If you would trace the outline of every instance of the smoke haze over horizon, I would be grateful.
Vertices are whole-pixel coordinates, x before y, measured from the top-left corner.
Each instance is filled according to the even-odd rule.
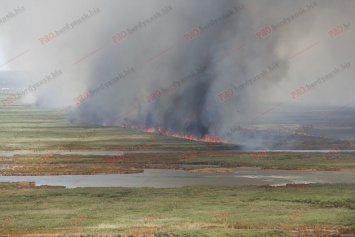
[[[230,0],[214,1],[170,1],[154,0],[145,2],[128,0],[80,1],[69,2],[36,0],[32,1],[2,1],[0,13],[0,70],[26,71],[27,78],[22,86],[26,92],[22,99],[39,106],[50,107],[62,107],[71,106],[76,108],[70,118],[73,122],[121,126],[158,127],[182,134],[201,136],[214,134],[221,135],[227,130],[240,124],[252,124],[260,121],[268,110],[282,109],[294,104],[354,106],[355,92],[353,43],[355,39],[353,28],[355,2],[350,0],[332,1],[234,1]],[[242,142],[243,136],[234,136],[231,142]]]

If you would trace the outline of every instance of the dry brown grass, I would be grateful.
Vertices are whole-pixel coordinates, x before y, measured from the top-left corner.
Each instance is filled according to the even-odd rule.
[[[0,189],[4,190],[13,189],[62,189],[66,187],[64,186],[58,186],[42,185],[38,186],[34,185],[37,183],[33,182],[24,181],[20,182],[0,182]]]
[[[140,170],[133,170],[128,167],[124,165],[111,164],[107,163],[100,163],[98,164],[45,164],[40,164],[18,165],[9,165],[10,169],[5,170],[1,170],[0,174],[6,176],[27,176],[50,175],[86,175],[101,174],[124,173],[140,173],[144,171]]]
[[[234,170],[230,168],[197,168],[199,169],[195,169],[189,170],[189,172],[194,173],[234,173]]]

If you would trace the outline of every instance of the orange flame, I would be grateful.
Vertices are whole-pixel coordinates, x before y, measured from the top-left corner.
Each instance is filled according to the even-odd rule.
[[[155,132],[155,128],[146,128],[148,129],[144,129],[144,132],[154,133]]]
[[[176,133],[174,133],[169,130],[164,130],[160,128],[147,128],[142,131],[152,133],[158,133],[167,136],[173,137],[182,138],[190,140],[206,142],[221,143],[225,142],[224,141],[221,137],[217,136],[211,136],[207,135],[202,137],[198,137],[190,135],[187,134],[183,135]]]

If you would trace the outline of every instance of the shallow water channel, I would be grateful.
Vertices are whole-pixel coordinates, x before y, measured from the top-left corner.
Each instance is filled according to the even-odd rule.
[[[0,182],[34,181],[38,185],[55,185],[66,186],[67,188],[86,187],[150,187],[163,188],[202,185],[225,186],[250,185],[284,185],[288,183],[351,183],[355,182],[355,171],[308,171],[286,170],[278,170],[254,168],[236,168],[234,173],[222,174],[191,173],[184,170],[160,169],[145,169],[144,173],[126,174],[108,174],[86,175],[70,175],[48,176],[0,176]],[[103,155],[120,155],[126,153],[145,153],[168,152],[175,152],[173,151],[103,151],[99,150],[93,151],[84,151],[80,150],[76,151],[29,151],[1,151],[0,156],[56,154]],[[276,152],[332,152],[324,150],[288,150],[286,151],[273,151]],[[219,151],[222,152],[232,152],[230,151]],[[344,151],[348,153],[354,151]],[[250,151],[254,153],[259,151]]]
[[[351,183],[355,182],[355,172],[351,171],[306,171],[284,170],[271,170],[255,168],[236,168],[234,173],[224,174],[191,173],[184,170],[160,169],[145,169],[144,173],[128,174],[108,174],[86,175],[70,175],[48,176],[0,176],[0,182],[34,181],[38,185],[55,185],[66,186],[67,188],[86,187],[146,187],[167,188],[188,186],[201,185],[224,186],[257,185],[284,185],[288,183]]]

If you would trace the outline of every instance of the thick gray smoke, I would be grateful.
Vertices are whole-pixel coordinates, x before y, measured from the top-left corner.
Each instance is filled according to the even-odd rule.
[[[224,136],[226,131],[233,131],[226,140],[240,143],[245,138],[233,128],[262,121],[263,111],[280,103],[288,103],[296,98],[292,91],[310,84],[342,64],[349,62],[351,66],[336,78],[337,82],[323,83],[322,87],[297,99],[302,103],[339,104],[355,99],[349,88],[354,87],[354,81],[349,79],[354,58],[350,44],[355,38],[352,28],[354,1],[234,1],[230,0],[214,1],[210,0],[198,1],[181,0],[123,1],[70,1],[32,1],[3,1],[0,17],[1,45],[7,60],[27,52],[6,65],[7,69],[31,71],[31,86],[57,70],[63,72],[60,76],[38,86],[24,98],[35,100],[36,104],[49,107],[74,106],[75,110],[70,120],[77,123],[95,123],[103,125],[130,126],[141,128],[157,127],[179,133],[201,136],[214,134]],[[5,21],[7,11],[23,6],[23,11]],[[330,97],[324,98],[330,91],[334,92]],[[344,29],[331,31],[340,26]]]

